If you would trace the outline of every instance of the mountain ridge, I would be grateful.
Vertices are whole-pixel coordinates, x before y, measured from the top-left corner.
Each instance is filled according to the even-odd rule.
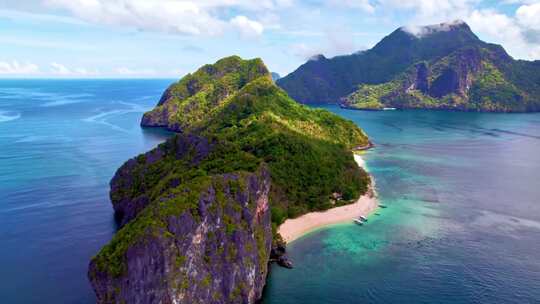
[[[340,103],[347,107],[377,109],[385,107],[408,108],[422,108],[473,111],[522,112],[540,110],[540,64],[536,61],[515,60],[499,45],[484,42],[477,37],[466,23],[460,21],[415,28],[400,27],[385,37],[371,49],[359,53],[331,58],[320,56],[315,60],[308,61],[293,72],[277,81],[278,85],[288,92],[292,97],[303,103],[321,102]],[[412,83],[403,79],[411,77],[414,72],[422,72],[426,74],[416,86],[435,86],[432,91],[447,87],[441,90],[448,94],[427,94],[426,90],[410,90]],[[460,57],[467,62],[472,60],[470,68],[464,68],[454,57]],[[418,65],[423,66],[421,71],[414,71]],[[447,72],[441,71],[443,66]]]

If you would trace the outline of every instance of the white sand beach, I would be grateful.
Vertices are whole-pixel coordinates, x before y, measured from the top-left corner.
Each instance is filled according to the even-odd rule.
[[[287,219],[278,229],[278,231],[286,242],[288,243],[315,229],[329,225],[347,222],[359,217],[360,215],[367,216],[378,207],[378,201],[374,187],[375,185],[373,178],[372,179],[371,187],[366,194],[362,196],[355,202],[351,204],[330,209],[325,211],[308,213],[294,219]],[[354,158],[359,167],[366,169],[364,161],[360,155],[354,154]]]

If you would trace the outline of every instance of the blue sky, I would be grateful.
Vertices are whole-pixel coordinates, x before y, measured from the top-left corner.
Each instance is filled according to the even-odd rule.
[[[234,54],[247,58],[262,57],[271,70],[284,75],[292,71],[310,57],[320,53],[330,56],[350,53],[371,47],[382,38],[400,26],[417,26],[462,19],[484,40],[502,44],[514,58],[531,60],[540,59],[540,0],[508,0],[500,1],[478,0],[292,0],[16,0],[2,0],[0,4],[0,77],[49,78],[127,78],[135,77],[154,78],[178,78],[203,64],[213,62],[222,57]]]

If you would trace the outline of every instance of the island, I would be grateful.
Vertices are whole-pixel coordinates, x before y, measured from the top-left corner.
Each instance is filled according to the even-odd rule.
[[[465,22],[458,20],[452,22],[416,27],[401,27],[385,37],[371,49],[348,55],[327,58],[323,55],[315,56],[292,73],[276,81],[295,100],[304,103],[338,103],[345,108],[369,110],[398,109],[427,109],[461,111],[504,112],[540,112],[540,61],[516,60],[506,53],[502,46],[485,42],[479,39]]]
[[[289,219],[299,218],[303,215],[365,202],[372,204],[365,211],[373,209],[372,190],[373,184],[369,174],[359,166],[360,159],[352,153],[355,149],[372,147],[367,135],[355,124],[325,110],[309,108],[294,101],[273,82],[271,74],[260,59],[244,60],[237,56],[232,56],[204,66],[173,84],[166,90],[154,109],[144,114],[141,123],[142,127],[158,127],[174,131],[175,135],[152,150],[127,161],[117,171],[111,181],[110,197],[120,228],[114,237],[90,262],[88,276],[99,303],[254,303],[261,298],[267,275],[269,261],[283,261],[285,242],[280,234],[280,226]]]

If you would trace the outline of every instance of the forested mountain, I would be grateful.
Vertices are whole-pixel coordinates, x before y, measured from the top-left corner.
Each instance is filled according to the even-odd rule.
[[[377,109],[385,107],[408,108],[424,108],[475,111],[523,112],[540,110],[540,61],[515,60],[505,52],[502,46],[481,41],[471,30],[467,24],[461,21],[414,28],[401,27],[383,39],[371,49],[346,56],[340,56],[329,59],[321,55],[315,57],[287,76],[278,80],[278,85],[287,91],[290,96],[303,103],[341,103],[347,107]]]

